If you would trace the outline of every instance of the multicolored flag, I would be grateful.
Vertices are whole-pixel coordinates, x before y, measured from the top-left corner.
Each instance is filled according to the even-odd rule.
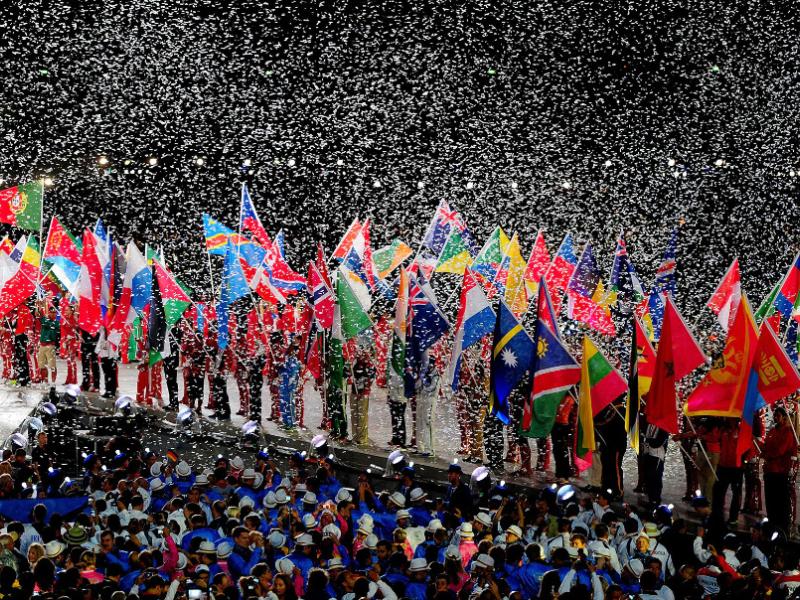
[[[321,329],[328,329],[332,326],[335,303],[333,292],[327,285],[317,268],[314,262],[310,260],[309,264],[307,282],[307,292],[317,320]]]
[[[595,442],[593,418],[616,399],[626,393],[627,385],[621,374],[613,367],[588,336],[584,335],[581,368],[580,390],[578,402],[578,417],[576,427],[576,441],[575,445],[578,469],[582,471],[592,465],[592,453],[595,449]]]
[[[711,369],[704,377],[690,395],[685,406],[685,413],[689,416],[707,415],[725,417],[740,417],[743,409],[750,368],[758,342],[758,331],[748,302],[744,294],[727,338],[723,353],[713,363]]]
[[[567,286],[568,306],[568,316],[572,319],[584,323],[599,332],[608,335],[616,335],[616,330],[607,304],[606,293],[591,245],[587,242],[581,257]]]
[[[784,344],[784,348],[790,360],[795,367],[797,366],[800,359],[800,340],[798,334],[798,328],[800,324],[795,318],[790,321],[785,334]]]
[[[301,343],[299,357],[300,361],[305,365],[309,372],[315,380],[319,380],[322,374],[320,332],[320,327],[315,315],[313,307],[309,304],[306,304],[301,317],[301,324],[300,329],[302,333]]]
[[[132,240],[126,248],[126,268],[117,310],[108,326],[110,332],[108,338],[111,343],[116,346],[120,344],[123,332],[132,325],[137,316],[144,308],[149,301],[151,296],[152,277],[145,258]]]
[[[647,423],[673,434],[678,434],[678,411],[675,384],[707,360],[699,345],[668,294],[665,298],[665,312],[660,341],[658,345],[655,369],[651,386],[647,395],[646,410]]]
[[[460,302],[451,356],[447,371],[447,377],[453,391],[457,391],[458,387],[462,353],[494,330],[496,318],[489,302],[470,269],[466,268],[464,272],[462,283]]]
[[[550,256],[545,241],[542,230],[539,230],[536,237],[526,268],[524,275],[525,284],[528,294],[528,298],[533,298],[538,292],[539,282],[546,273],[550,264]]]
[[[503,231],[501,227],[496,226],[479,252],[473,261],[472,265],[472,269],[484,277],[490,279],[494,280],[497,272],[503,260],[509,241],[507,234]]]
[[[240,216],[239,228],[243,232],[249,231],[260,245],[266,248],[272,246],[272,241],[270,237],[263,226],[257,213],[246,183],[243,183],[241,195]]]
[[[557,317],[553,308],[548,288],[545,280],[543,278],[538,286],[537,317],[542,324],[550,329],[557,339],[561,337],[557,321]]]
[[[777,282],[759,306],[754,315],[758,323],[762,323],[766,319],[772,317],[777,312],[775,306],[775,301],[781,286],[782,280]],[[778,323],[780,319],[780,316],[778,316]]]
[[[495,326],[490,375],[490,397],[489,402],[490,412],[504,424],[508,425],[511,421],[511,415],[508,398],[514,388],[521,380],[530,367],[536,345],[501,297],[499,303],[498,312]]]
[[[474,252],[474,243],[463,219],[457,210],[451,209],[446,200],[441,200],[427,229],[423,237],[423,245],[432,251],[436,256],[440,255],[449,235],[453,231],[458,231],[470,253]]]
[[[229,342],[228,313],[232,305],[239,300],[250,295],[250,288],[237,255],[237,251],[233,243],[229,241],[227,245],[220,289],[220,299],[216,306],[218,330],[217,342],[220,350],[226,349]]]
[[[235,232],[204,212],[202,216],[206,249],[209,254],[220,255],[225,255],[228,241],[234,236]]]
[[[641,400],[649,391],[655,369],[656,355],[642,324],[638,318],[633,316],[634,330],[632,334],[632,344],[630,356],[630,365],[628,387],[628,396],[626,404],[625,427],[631,447],[638,455],[639,449],[639,416],[641,409]]]
[[[450,325],[439,308],[433,291],[428,284],[423,282],[419,278],[409,277],[409,318],[411,335],[408,341],[407,354],[411,354],[414,360],[418,359],[449,330]]]
[[[73,298],[78,298],[77,284],[81,269],[81,246],[67,228],[63,226],[57,217],[52,216],[43,254],[43,260],[51,265],[51,271]]]
[[[94,235],[88,228],[84,230],[83,241],[83,250],[81,260],[81,270],[78,285],[79,307],[79,327],[91,335],[97,334],[102,324],[102,313],[100,305],[102,290],[103,269],[96,245]]]
[[[360,231],[361,227],[361,223],[356,217],[348,228],[339,244],[334,251],[331,258],[341,261],[346,257],[352,246],[356,237]]]
[[[707,303],[707,306],[716,314],[721,327],[727,332],[735,317],[742,295],[738,258],[736,258],[729,267],[716,289]]]
[[[456,228],[452,228],[448,237],[437,260],[436,272],[445,272],[463,275],[464,271],[473,261],[468,248],[464,242],[460,232]]]
[[[545,275],[545,280],[550,291],[553,308],[556,315],[560,313],[562,303],[563,295],[578,263],[578,259],[574,251],[572,234],[567,233],[562,241],[556,254]]]
[[[737,456],[741,457],[753,444],[753,426],[756,414],[760,409],[794,393],[800,388],[800,376],[789,358],[783,350],[772,328],[762,324],[757,347],[749,373],[737,446]]]
[[[383,280],[413,254],[413,250],[400,239],[394,239],[392,243],[373,252],[373,259],[378,277]]]
[[[0,222],[9,224],[18,228],[36,231],[40,231],[42,227],[42,216],[44,189],[43,181],[39,180],[20,185],[0,190]]]
[[[777,294],[774,300],[774,306],[780,312],[783,317],[789,318],[792,314],[793,308],[798,296],[798,291],[800,291],[800,252],[795,258],[781,284]]]
[[[404,388],[406,353],[406,339],[408,323],[409,278],[405,269],[401,267],[395,310],[395,317],[393,326],[391,346],[387,377],[388,383],[393,390],[402,392]]]
[[[646,296],[636,272],[634,265],[627,251],[627,245],[623,234],[620,234],[615,251],[610,280],[611,300],[609,304],[616,304],[620,313],[627,315],[633,311],[633,307],[642,301]]]
[[[352,279],[346,275],[347,271],[341,268],[340,269],[336,284],[336,295],[341,317],[341,330],[345,341],[354,338],[364,331],[373,326],[372,322],[365,308],[352,288],[350,282]]]
[[[522,257],[517,234],[515,232],[506,249],[506,258],[508,261],[507,273],[505,277],[505,290],[504,295],[507,303],[511,309],[516,315],[520,315],[526,311],[528,307],[528,300],[527,289],[524,281],[524,277],[526,270],[526,263]]]
[[[41,260],[38,243],[33,235],[26,239],[25,248],[21,255],[18,268],[7,280],[0,291],[0,319],[4,318],[11,312],[36,292],[37,284],[40,273],[39,269]]]
[[[538,438],[546,437],[553,428],[558,408],[570,388],[580,381],[580,367],[564,345],[560,337],[557,326],[553,330],[547,320],[547,312],[539,308],[535,330],[536,349],[531,366],[533,382],[530,394],[523,407],[523,414],[520,432],[523,436]],[[547,292],[546,283],[540,287],[540,300]]]
[[[664,253],[662,261],[657,270],[655,281],[655,288],[661,293],[675,297],[677,289],[677,277],[676,270],[677,266],[676,261],[678,228],[674,227]]]

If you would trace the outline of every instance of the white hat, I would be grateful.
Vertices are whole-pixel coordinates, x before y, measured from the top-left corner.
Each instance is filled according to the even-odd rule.
[[[475,520],[480,523],[486,527],[492,527],[492,519],[486,512],[480,512],[475,516]]]
[[[233,550],[233,546],[230,542],[226,541],[221,541],[217,546],[217,554],[220,559],[224,559],[230,556]]]
[[[275,500],[277,504],[287,504],[289,501],[289,499],[285,489],[280,487],[275,493]]]
[[[405,518],[407,519],[410,518],[410,514],[407,510],[403,509],[397,511],[395,515],[395,521],[398,521]]]
[[[428,569],[427,560],[426,562],[425,558],[420,557],[418,558],[414,558],[411,562],[408,570],[411,572],[418,572],[427,571]]]
[[[202,540],[198,549],[197,552],[201,554],[211,554],[216,555],[217,551],[214,543],[209,540]]]
[[[369,550],[373,550],[377,549],[377,545],[379,541],[378,537],[374,534],[370,534],[364,541],[364,547],[368,548]]]
[[[150,472],[151,476],[156,477],[160,476],[160,475],[162,471],[162,463],[160,462],[155,462],[151,465],[150,470]]]
[[[252,487],[257,489],[261,487],[264,482],[264,476],[261,472],[256,472]]]
[[[486,554],[479,554],[476,560],[477,564],[483,567],[493,569],[494,567],[494,559],[490,556]]]
[[[196,476],[194,484],[200,486],[205,485],[209,485],[209,481],[208,477],[205,473],[201,473]]]
[[[328,560],[327,567],[328,570],[344,568],[343,560],[339,557],[333,557]]]
[[[279,530],[272,530],[267,537],[267,540],[273,548],[280,548],[286,545],[286,536]]]
[[[254,508],[255,503],[252,497],[246,495],[241,497],[238,504],[239,508],[247,507]]]
[[[606,545],[599,541],[592,541],[587,545],[587,549],[595,556],[603,556],[607,558],[611,557],[610,549],[605,546]]]
[[[64,552],[66,548],[66,545],[60,541],[56,540],[49,541],[45,545],[45,556],[50,559],[56,558]]]
[[[182,460],[176,465],[175,470],[176,474],[180,477],[187,477],[191,475],[191,467],[186,462]]]
[[[456,559],[460,560],[461,558],[459,547],[455,545],[449,545],[445,551],[445,558]]]
[[[317,503],[317,497],[315,493],[309,491],[304,494],[304,495],[302,499],[302,502],[308,504],[312,504],[316,505]]]
[[[440,520],[436,518],[430,520],[426,528],[426,532],[433,533],[440,529],[444,529],[444,527]]]
[[[237,455],[230,461],[231,467],[235,470],[240,471],[244,470],[245,465],[243,459]]]
[[[251,468],[246,468],[242,473],[240,477],[240,479],[244,480],[245,479],[255,479],[255,470]]]
[[[518,539],[522,539],[523,535],[523,533],[520,527],[516,525],[512,525],[507,528],[506,533],[506,537],[508,534],[515,535]]]
[[[307,487],[305,483],[299,483],[295,486],[294,490],[296,494],[305,493],[308,491]]]
[[[313,514],[307,513],[303,517],[303,523],[306,529],[313,529],[316,525],[316,520]]]
[[[186,568],[188,564],[188,560],[185,554],[179,551],[176,568],[178,570],[182,570]]]
[[[459,531],[459,536],[462,538],[473,538],[474,536],[473,528],[471,523],[466,522],[461,524]]]
[[[410,493],[410,498],[409,498],[411,502],[415,502],[423,499],[427,497],[427,493],[422,489],[417,487],[412,489]]]
[[[272,491],[268,491],[265,495],[263,499],[263,506],[266,508],[275,508],[277,505],[276,497],[276,493]]]
[[[642,561],[638,558],[634,558],[629,561],[626,566],[635,577],[640,577],[644,571],[644,565]]]
[[[324,537],[332,537],[339,541],[341,534],[341,530],[336,524],[330,523],[324,527],[322,532]]]
[[[149,486],[151,491],[156,492],[154,491],[159,491],[165,487],[165,485],[163,481],[159,478],[153,478],[155,479],[151,480]]]
[[[367,536],[369,536],[373,534],[373,527],[371,523],[362,523],[358,528],[357,532],[363,534]]]
[[[314,540],[311,535],[307,533],[303,533],[298,537],[296,541],[296,545],[301,546],[314,546]]]
[[[348,501],[352,501],[352,495],[347,488],[341,488],[336,492],[335,500],[337,504],[344,500]]]
[[[276,572],[288,575],[292,574],[295,566],[293,562],[289,559],[284,557],[285,558],[279,558],[275,563]]]
[[[76,384],[67,384],[65,387],[66,394],[74,398],[76,398],[80,395],[81,391],[80,387]]]
[[[395,504],[399,508],[405,508],[405,496],[399,492],[393,492],[389,497],[389,501]]]
[[[194,573],[195,575],[202,572],[210,573],[210,570],[208,566],[204,564],[200,564],[195,567]]]
[[[374,524],[374,520],[372,516],[367,513],[363,513],[356,522],[360,525],[369,525],[371,528]]]

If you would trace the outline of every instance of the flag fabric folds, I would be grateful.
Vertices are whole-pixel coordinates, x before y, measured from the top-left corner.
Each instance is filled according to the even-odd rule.
[[[461,275],[470,264],[472,260],[469,250],[463,240],[461,233],[456,229],[452,229],[444,245],[437,261],[436,272],[444,272],[457,274]]]
[[[24,229],[36,231],[41,230],[41,224],[44,190],[44,185],[42,179],[28,183],[0,190],[0,222],[5,223]]]
[[[726,333],[732,324],[738,309],[742,294],[738,258],[732,262],[728,269],[709,300],[708,299],[707,305],[717,316],[720,325]]]
[[[373,259],[378,277],[384,279],[407,259],[413,254],[413,250],[400,239],[394,239],[392,243],[373,252]]]
[[[747,299],[744,295],[727,338],[724,352],[714,361],[710,370],[690,395],[685,406],[685,413],[690,416],[706,415],[725,417],[741,417],[747,383],[750,372],[750,367],[758,342],[758,334],[753,316]]]
[[[340,270],[336,285],[336,294],[340,312],[341,324],[341,330],[345,341],[349,340],[355,337],[372,326],[372,322],[365,308],[352,288],[348,278],[345,274],[343,270]]]
[[[545,280],[548,286],[550,292],[554,311],[557,316],[560,313],[563,295],[578,263],[578,259],[574,251],[572,234],[567,233],[562,241],[556,254],[545,275]]]
[[[527,263],[524,275],[525,284],[528,294],[528,299],[537,295],[541,278],[545,275],[550,263],[550,256],[544,238],[543,232],[540,229],[537,233],[531,253]]]
[[[96,245],[94,235],[88,228],[84,230],[82,260],[78,286],[79,298],[79,327],[91,335],[96,335],[102,324],[102,313],[100,305],[102,289],[103,269]]]
[[[614,335],[616,331],[609,309],[606,303],[606,293],[591,245],[587,243],[567,287],[568,305],[568,316],[572,319],[586,324],[596,331],[608,335]]]
[[[641,409],[641,399],[649,392],[655,367],[656,355],[641,322],[634,315],[630,361],[628,388],[628,396],[626,404],[625,427],[631,447],[638,455],[639,449],[639,417]]]
[[[250,232],[255,240],[262,246],[266,248],[271,246],[272,242],[268,234],[263,226],[255,208],[246,183],[243,183],[242,187],[240,213],[240,220],[239,227],[242,232]]]
[[[650,389],[647,395],[646,408],[645,412],[648,424],[653,425],[673,434],[678,434],[678,426],[675,383],[705,362],[706,358],[692,334],[669,296],[665,296],[665,312],[660,341],[657,349],[655,369]]]
[[[318,270],[314,262],[310,260],[309,265],[307,281],[307,292],[319,325],[323,329],[328,329],[332,326],[335,300],[333,296],[333,292],[329,287]]]
[[[217,307],[218,335],[218,347],[223,351],[229,344],[228,316],[229,310],[234,303],[250,294],[250,289],[233,243],[229,241],[227,245],[220,289],[220,297]]]
[[[792,314],[793,308],[798,296],[798,292],[800,289],[800,253],[795,258],[792,264],[782,282],[774,299],[774,306],[783,317],[789,318]]]
[[[665,249],[662,261],[657,270],[655,281],[655,288],[660,292],[675,297],[677,289],[677,276],[676,271],[677,265],[676,261],[678,228],[674,227],[667,245]]]
[[[51,265],[51,272],[74,299],[78,297],[77,285],[81,269],[81,246],[67,228],[63,226],[58,218],[54,216],[51,221],[43,253],[43,260]]]
[[[39,276],[40,258],[39,246],[35,238],[31,236],[26,239],[25,246],[19,260],[19,264],[13,275],[12,274],[0,291],[0,318],[4,318],[14,309],[24,302],[35,293]]]
[[[530,367],[535,348],[533,341],[503,299],[500,299],[494,333],[490,377],[490,412],[502,422],[507,425],[511,422],[511,415],[508,398],[512,390],[521,380]]]
[[[505,276],[505,299],[514,314],[520,315],[526,311],[528,307],[528,297],[524,279],[527,264],[522,257],[518,237],[515,232],[506,249],[506,259],[508,263],[507,272]]]
[[[395,318],[393,324],[390,357],[388,364],[388,382],[392,389],[401,393],[404,389],[406,353],[406,345],[408,310],[409,278],[405,269],[401,268],[395,308]]]

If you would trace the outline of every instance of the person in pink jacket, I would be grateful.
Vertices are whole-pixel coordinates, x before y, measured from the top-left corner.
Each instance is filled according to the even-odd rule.
[[[458,534],[460,539],[458,546],[461,557],[462,565],[465,569],[474,555],[478,552],[478,548],[474,541],[474,533],[471,523],[462,523]]]

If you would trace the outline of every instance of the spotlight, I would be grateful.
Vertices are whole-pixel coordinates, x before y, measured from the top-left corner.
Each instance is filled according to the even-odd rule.
[[[109,164],[109,160],[106,156],[102,155],[98,157],[98,165],[103,166],[103,167],[108,165]]]
[[[318,434],[313,437],[311,441],[311,446],[310,450],[319,458],[323,458],[330,453],[327,437],[323,434]]]
[[[344,164],[344,160],[340,158],[338,160],[337,158],[336,165],[339,166],[343,166]]]
[[[48,176],[43,179],[44,186],[49,187],[53,186],[54,182],[54,180],[50,177]]]
[[[253,420],[249,420],[242,425],[241,431],[245,442],[251,444],[258,444],[260,436],[260,426],[258,422]]]
[[[372,185],[373,187],[373,188],[377,189],[382,188],[382,183],[379,179],[375,179]]]
[[[424,189],[425,185],[426,184],[422,181],[418,181],[416,185],[418,190],[420,190]]]
[[[182,429],[188,429],[191,425],[194,419],[194,414],[190,407],[184,406],[178,413],[176,417],[176,422],[177,428]]]
[[[28,445],[28,440],[25,436],[18,432],[16,432],[9,437],[7,441],[6,446],[10,446],[14,450],[20,448],[25,449]]]
[[[244,159],[242,165],[243,167],[248,168],[251,166],[251,159],[247,158],[248,159]]]
[[[158,163],[158,158],[154,156],[152,157],[150,157],[147,162],[149,166],[153,167],[157,165]]]
[[[512,181],[510,185],[511,189],[513,190],[517,190],[518,188],[518,183],[514,181]]]
[[[607,168],[612,166],[612,161],[610,160],[606,160],[604,163],[604,167],[606,167]]]
[[[121,395],[115,402],[115,413],[123,415],[129,415],[132,407],[133,400],[130,396],[126,395]]]
[[[384,475],[387,477],[393,477],[401,472],[406,465],[407,459],[404,453],[400,450],[394,450],[387,458],[386,466],[384,470]]]
[[[793,178],[796,177],[797,174],[795,170],[793,169],[792,168],[789,172],[789,177]]]
[[[197,157],[195,160],[195,162],[196,166],[201,167],[205,164],[205,159],[201,157]]]
[[[41,414],[47,418],[53,418],[57,413],[57,407],[51,402],[43,402],[40,407]]]
[[[557,501],[562,504],[564,504],[571,500],[575,496],[576,492],[574,487],[570,484],[566,484],[557,489],[556,495]]]
[[[572,188],[572,184],[570,181],[566,180],[561,183],[561,187],[566,190],[568,190]]]
[[[295,159],[291,158],[287,160],[287,166],[292,167],[293,167],[297,164],[296,163]]]
[[[470,181],[468,181],[466,185],[466,189],[469,190],[473,190],[475,185],[474,182]]]
[[[673,167],[677,164],[676,163],[675,159],[671,158],[670,158],[667,163],[669,167]]]
[[[491,477],[490,470],[485,466],[478,466],[472,473],[470,477],[470,487],[473,493],[479,493],[482,491],[488,491],[491,487]]]
[[[723,159],[719,158],[715,160],[715,166],[720,167],[724,166],[725,163]]]

